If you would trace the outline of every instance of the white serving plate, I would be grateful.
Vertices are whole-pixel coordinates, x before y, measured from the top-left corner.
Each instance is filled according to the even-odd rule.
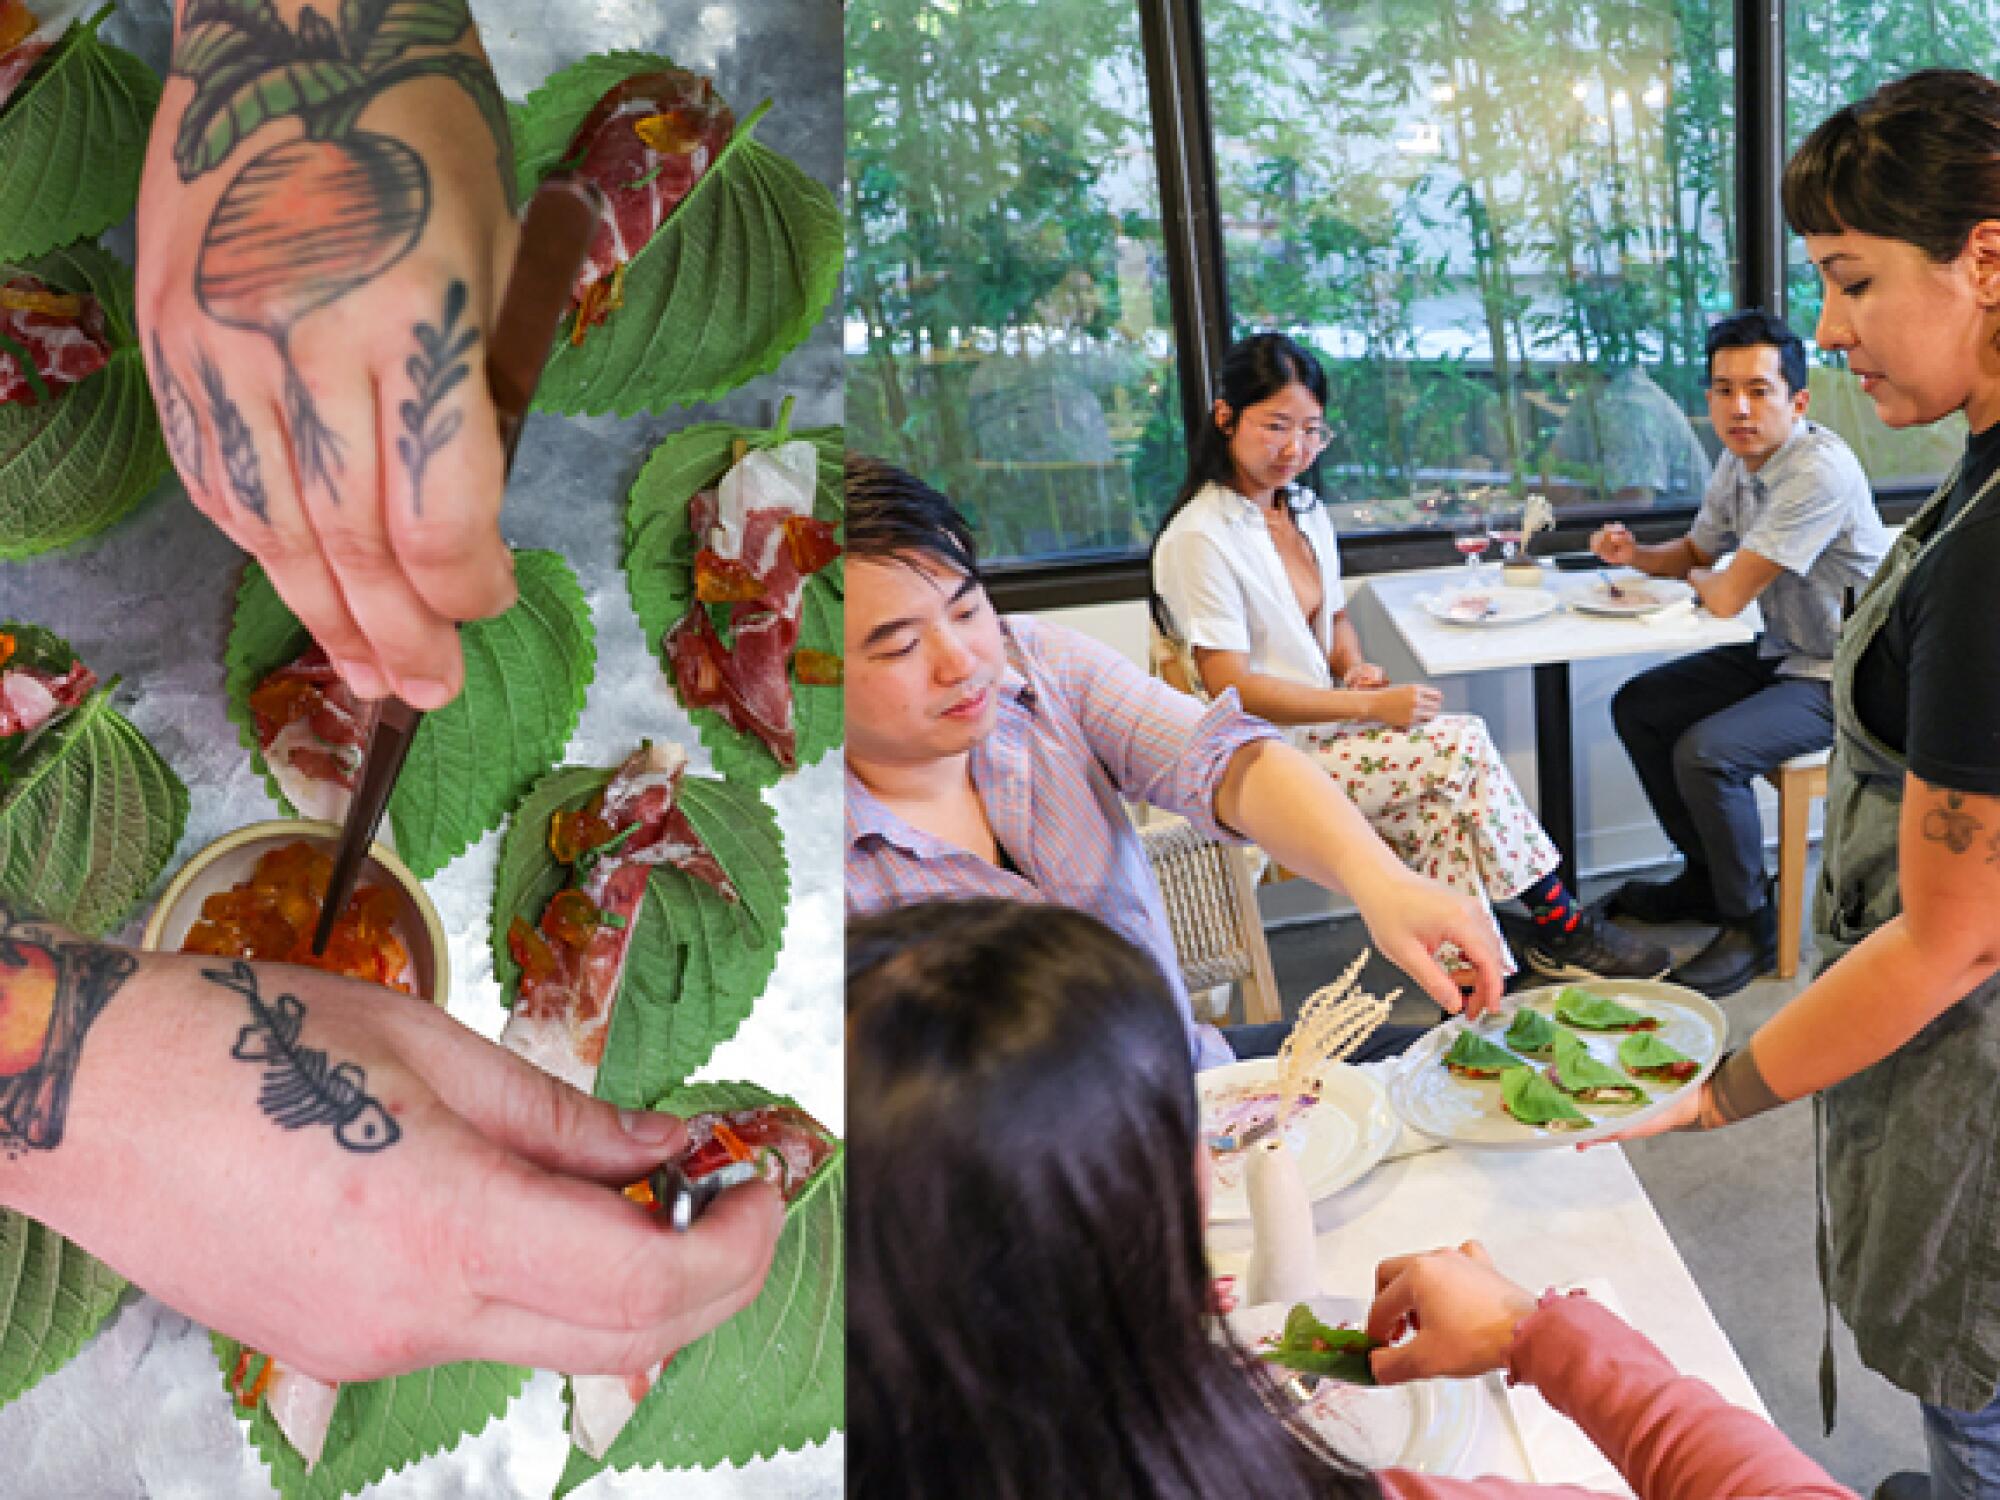
[[[1695,990],[1661,981],[1599,980],[1577,986],[1661,1018],[1658,1036],[1700,1064],[1695,1076],[1674,1087],[1650,1079],[1634,1079],[1651,1097],[1641,1106],[1572,1102],[1596,1123],[1589,1130],[1551,1131],[1525,1125],[1504,1112],[1501,1081],[1458,1078],[1441,1061],[1461,1031],[1469,1028],[1504,1048],[1504,1032],[1521,1005],[1552,1013],[1564,984],[1528,991],[1512,998],[1502,1013],[1473,1022],[1454,1020],[1437,1027],[1413,1044],[1394,1067],[1385,1092],[1395,1113],[1410,1127],[1445,1144],[1472,1149],[1518,1151],[1566,1148],[1601,1139],[1656,1116],[1686,1090],[1698,1088],[1720,1060],[1728,1034],[1727,1017],[1715,1003]],[[1617,1048],[1628,1032],[1597,1033],[1571,1027],[1599,1061],[1618,1069]],[[1523,1058],[1531,1067],[1546,1068],[1548,1059]]]

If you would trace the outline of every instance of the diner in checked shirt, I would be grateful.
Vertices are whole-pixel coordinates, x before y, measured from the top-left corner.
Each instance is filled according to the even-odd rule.
[[[1449,1010],[1478,1014],[1497,1005],[1502,976],[1498,945],[1482,912],[1463,897],[1408,870],[1318,767],[1225,694],[1207,707],[1149,678],[1112,650],[1054,625],[997,615],[983,588],[970,529],[944,496],[892,465],[850,454],[848,460],[846,908],[855,916],[926,898],[996,896],[1080,906],[1149,952],[1170,981],[1199,1064],[1230,1060],[1219,1034],[1193,1025],[1160,894],[1123,804],[1141,801],[1181,815],[1215,837],[1252,839],[1286,866],[1353,899],[1377,949]],[[1464,996],[1435,955],[1448,942],[1465,957]]]

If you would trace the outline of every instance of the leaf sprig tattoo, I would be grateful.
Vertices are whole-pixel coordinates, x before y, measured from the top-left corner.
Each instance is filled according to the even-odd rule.
[[[403,400],[399,410],[405,433],[397,439],[398,452],[410,476],[412,509],[421,516],[423,477],[430,461],[461,430],[462,412],[456,409],[439,415],[437,408],[469,375],[466,358],[481,337],[477,328],[457,328],[467,306],[468,292],[463,281],[453,280],[447,292],[443,316],[438,326],[418,322],[413,331],[421,351],[405,364],[417,392],[414,400]]]
[[[130,953],[98,943],[62,941],[52,933],[29,923],[0,901],[0,1155],[17,1156],[30,1149],[51,1150],[61,1144],[71,1090],[86,1034],[137,965]]]
[[[198,371],[204,388],[231,492],[239,504],[261,521],[269,524],[268,499],[263,483],[254,440],[235,403],[229,395],[220,371],[204,352],[198,356]]]
[[[367,1092],[365,1069],[352,1062],[330,1064],[326,1051],[301,1045],[306,1009],[296,995],[282,993],[272,1002],[265,1002],[255,969],[238,959],[227,969],[203,969],[204,978],[239,995],[246,1003],[252,1019],[242,1029],[230,1055],[239,1060],[261,1064],[264,1070],[258,1105],[267,1118],[289,1131],[331,1123],[336,1142],[349,1152],[372,1153],[386,1149],[400,1139],[400,1127],[380,1101]]]
[[[167,360],[159,334],[156,329],[152,336],[155,387],[162,417],[162,427],[175,465],[190,488],[198,494],[206,490],[205,459],[206,453],[199,416],[191,399]]]

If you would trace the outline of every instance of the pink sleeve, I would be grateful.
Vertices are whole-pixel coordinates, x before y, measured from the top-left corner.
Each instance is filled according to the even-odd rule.
[[[1704,1382],[1680,1375],[1644,1336],[1586,1297],[1563,1297],[1548,1302],[1521,1325],[1511,1354],[1510,1377],[1536,1386],[1552,1405],[1577,1422],[1644,1500],[1728,1500],[1732,1497],[1767,1497],[1771,1500],[1858,1500],[1853,1491],[1838,1485],[1767,1421],[1728,1403]],[[1385,1495],[1394,1500],[1600,1500],[1596,1492],[1563,1486],[1541,1486],[1491,1478],[1472,1481],[1444,1480],[1393,1469],[1380,1475]]]

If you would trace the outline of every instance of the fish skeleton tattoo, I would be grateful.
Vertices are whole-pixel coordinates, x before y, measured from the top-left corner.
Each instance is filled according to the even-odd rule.
[[[282,1128],[295,1130],[322,1124],[333,1124],[335,1140],[346,1150],[364,1154],[382,1151],[400,1139],[401,1129],[382,1103],[366,1091],[366,1072],[355,1062],[330,1064],[326,1052],[300,1045],[306,1007],[294,994],[280,994],[273,1003],[264,1001],[255,970],[239,959],[227,969],[204,969],[204,977],[243,998],[253,1018],[240,1032],[230,1055],[238,1060],[263,1064],[265,1071],[259,1097],[259,1109]]]

